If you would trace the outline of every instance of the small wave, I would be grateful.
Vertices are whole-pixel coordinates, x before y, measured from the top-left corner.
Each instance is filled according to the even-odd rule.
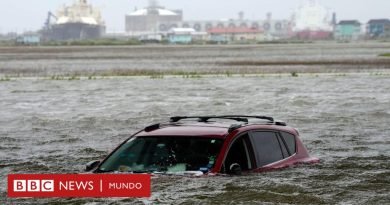
[[[371,149],[371,148],[363,146],[359,146],[361,147],[354,147],[353,150],[356,151],[367,151]]]
[[[345,159],[343,160],[348,161],[371,161],[369,160],[378,161],[390,161],[390,156],[380,155],[376,155],[378,156],[362,157],[348,157]]]
[[[7,142],[19,142],[22,140],[10,137],[0,137],[0,142],[4,142],[2,143]]]
[[[60,144],[64,143],[68,144],[69,142],[69,144],[82,142],[83,140],[79,138],[69,138],[67,139],[63,139],[53,140],[40,142],[36,143],[39,145],[56,144]]]
[[[18,150],[23,149],[21,147],[17,146],[0,146],[0,150],[6,150],[10,151],[14,150]]]
[[[370,115],[374,118],[384,118],[389,119],[390,117],[390,113],[387,111],[378,111],[380,112],[375,112],[368,114]]]
[[[102,151],[91,148],[83,148],[85,149],[78,150],[77,153],[80,154],[107,154],[107,152],[106,151]]]
[[[306,100],[300,99],[296,99],[298,100],[293,100],[291,104],[291,105],[300,107],[301,106],[316,106],[318,103]]]
[[[48,92],[45,90],[15,90],[11,91],[11,93],[37,93]]]
[[[220,202],[224,202],[228,201],[235,205],[237,203],[242,204],[265,203],[270,203],[303,204],[324,204],[324,201],[318,196],[314,194],[293,192],[291,193],[278,192],[274,190],[268,190],[265,188],[259,187],[256,189],[248,189],[245,187],[231,187],[222,194],[217,195],[212,198],[212,201],[217,203]]]
[[[334,165],[335,169],[342,170],[362,170],[366,171],[371,170],[390,169],[390,164],[388,163],[389,159],[389,157],[385,157],[385,156],[381,157],[377,156],[379,157],[370,157],[366,158],[362,157],[351,157],[347,158],[335,163]]]
[[[34,173],[39,173],[46,172],[50,171],[50,167],[45,164],[40,163],[42,162],[30,161],[32,162],[28,162],[18,163],[10,165],[11,167],[12,165],[12,170],[13,172]]]

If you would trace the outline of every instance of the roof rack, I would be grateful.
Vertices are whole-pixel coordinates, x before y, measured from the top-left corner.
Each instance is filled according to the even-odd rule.
[[[238,115],[225,115],[223,116],[179,116],[171,117],[169,121],[173,123],[178,122],[184,119],[198,119],[199,122],[207,122],[211,119],[225,119],[234,120],[240,122],[248,123],[249,122],[248,118],[258,119],[267,120],[271,123],[275,123],[274,118],[265,116],[256,116]]]
[[[277,125],[282,126],[286,126],[288,125],[284,122],[279,121],[275,121],[274,118],[266,116],[258,116],[238,115],[225,115],[223,116],[179,116],[171,117],[169,123],[163,123],[153,124],[144,128],[145,131],[148,132],[161,128],[161,126],[168,125],[174,125],[171,123],[177,123],[182,120],[187,119],[197,119],[199,123],[200,122],[205,122],[203,123],[209,122],[210,119],[224,119],[233,120],[238,122],[242,122],[246,124],[250,123],[249,122],[249,119],[259,119],[266,120],[269,122],[268,123]],[[243,126],[243,124],[232,124],[229,128],[229,132],[230,132],[238,128]]]

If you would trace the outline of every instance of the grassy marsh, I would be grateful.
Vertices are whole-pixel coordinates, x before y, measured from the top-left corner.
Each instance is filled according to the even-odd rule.
[[[378,58],[378,53],[385,53],[390,47],[390,43],[344,44],[322,44],[318,43],[308,44],[237,45],[193,46],[107,46],[102,39],[101,46],[53,46],[31,47],[0,47],[0,76],[21,77],[38,77],[53,78],[59,80],[63,78],[74,80],[71,76],[85,76],[93,81],[93,76],[147,76],[153,78],[170,75],[179,76],[185,78],[198,78],[205,75],[217,75],[229,77],[233,75],[239,75],[286,74],[294,76],[299,73],[326,73],[387,72],[390,68],[390,58]]]
[[[390,53],[384,53],[382,54],[378,55],[381,57],[390,57]]]

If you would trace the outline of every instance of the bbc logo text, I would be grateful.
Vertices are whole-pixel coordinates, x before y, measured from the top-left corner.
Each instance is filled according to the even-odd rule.
[[[12,198],[27,197],[51,198],[52,197],[100,197],[151,197],[151,175],[145,174],[8,174],[8,197]]]
[[[14,180],[14,184],[13,189],[14,192],[54,192],[54,180]]]

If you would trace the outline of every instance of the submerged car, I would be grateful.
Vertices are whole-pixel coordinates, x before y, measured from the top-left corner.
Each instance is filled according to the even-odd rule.
[[[198,175],[229,174],[238,175],[244,172],[259,172],[287,167],[301,163],[316,163],[320,160],[314,157],[310,157],[307,150],[300,139],[297,130],[287,126],[285,122],[275,121],[272,117],[262,116],[241,116],[232,115],[228,116],[184,116],[172,117],[168,123],[160,123],[149,126],[127,139],[103,160],[90,162],[86,167],[86,171],[91,171],[95,173],[121,172],[132,173],[153,173]]]

